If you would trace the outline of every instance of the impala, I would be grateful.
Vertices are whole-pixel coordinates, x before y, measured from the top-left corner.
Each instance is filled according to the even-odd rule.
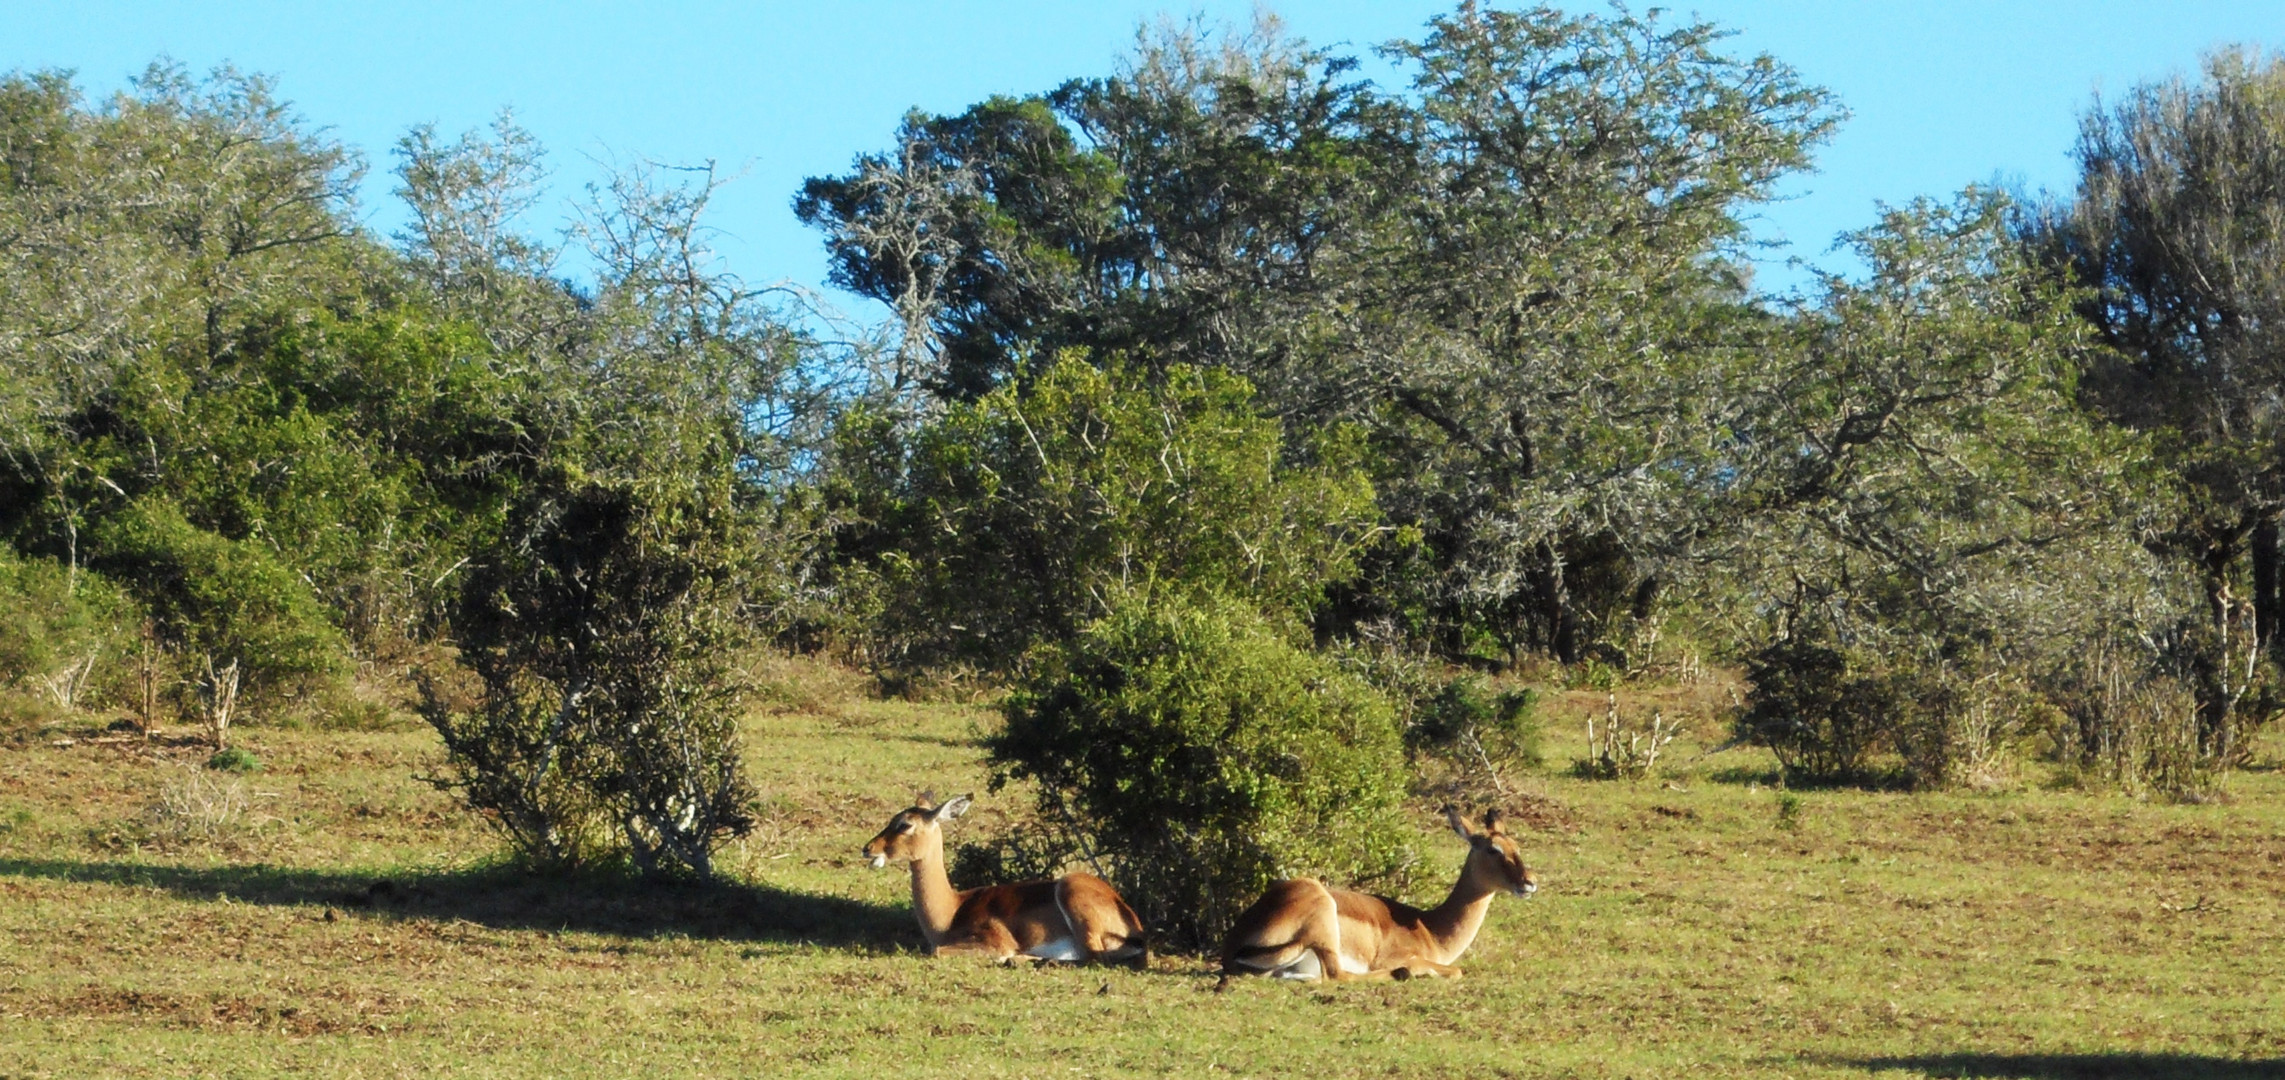
[[[933,953],[977,952],[1011,963],[1018,954],[1044,961],[1124,961],[1141,970],[1149,965],[1144,926],[1132,909],[1109,883],[1089,873],[1072,873],[1056,879],[954,890],[947,875],[941,825],[965,812],[973,800],[964,794],[937,806],[924,794],[918,804],[897,813],[863,850],[875,870],[894,859],[909,860],[915,913]]]
[[[1426,912],[1390,899],[1332,887],[1311,878],[1280,881],[1237,919],[1222,952],[1223,978],[1249,973],[1304,979],[1328,977],[1336,980],[1425,976],[1459,977],[1461,971],[1451,965],[1472,944],[1496,895],[1505,892],[1528,898],[1538,887],[1514,840],[1505,834],[1498,809],[1486,812],[1481,830],[1471,827],[1455,806],[1445,808],[1452,829],[1471,846],[1459,878],[1445,902]]]

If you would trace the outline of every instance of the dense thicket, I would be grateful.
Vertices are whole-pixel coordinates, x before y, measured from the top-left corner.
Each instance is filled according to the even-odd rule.
[[[1834,120],[1828,99],[1773,61],[1725,56],[1712,27],[1464,6],[1419,41],[1387,47],[1414,82],[1392,92],[1355,77],[1355,61],[1299,46],[1268,25],[1225,39],[1178,31],[1149,37],[1119,76],[1071,82],[1036,98],[991,100],[954,117],[910,116],[893,151],[860,159],[854,173],[809,181],[796,210],[827,233],[837,283],[892,306],[905,326],[911,378],[954,401],[1024,378],[1064,347],[1149,363],[1220,367],[1254,382],[1267,410],[1304,426],[1353,420],[1372,431],[1378,499],[1406,541],[1372,553],[1370,581],[1325,614],[1334,621],[1395,620],[1457,658],[1480,648],[1580,660],[1611,639],[1616,620],[1647,609],[1695,534],[1690,511],[1726,432],[1724,371],[1748,358],[1737,215],[1806,157]]]
[[[397,172],[415,221],[393,248],[362,230],[349,194],[361,164],[277,101],[265,81],[226,70],[202,81],[160,66],[110,102],[87,104],[61,75],[12,75],[0,89],[0,342],[7,364],[0,529],[12,543],[9,607],[39,618],[49,645],[16,649],[15,682],[74,696],[80,667],[108,674],[112,700],[152,724],[175,711],[205,715],[219,742],[228,701],[257,719],[324,719],[348,708],[354,664],[449,666],[433,645],[458,642],[485,687],[469,710],[431,700],[461,781],[484,769],[481,727],[543,706],[610,750],[536,772],[573,785],[619,829],[580,851],[624,852],[645,869],[708,870],[706,850],[745,813],[720,646],[750,624],[747,584],[733,572],[781,537],[762,490],[793,467],[804,338],[706,258],[700,216],[713,183],[664,184],[660,169],[630,169],[593,197],[570,232],[595,272],[591,286],[553,279],[548,250],[509,231],[516,200],[536,182],[536,148],[509,123],[449,144],[418,130],[399,147]],[[637,626],[540,610],[486,623],[514,579],[548,572],[581,580],[590,611],[645,613]],[[550,547],[551,507],[616,501],[628,520]],[[530,656],[597,635],[618,667],[566,677]],[[465,789],[519,841],[532,835],[514,808],[475,783]],[[611,553],[600,581],[553,556],[584,541]],[[148,695],[138,703],[117,670],[130,655]],[[107,630],[76,629],[106,611]]]

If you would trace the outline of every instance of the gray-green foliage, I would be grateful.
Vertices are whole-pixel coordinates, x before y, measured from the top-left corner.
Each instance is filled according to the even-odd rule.
[[[988,742],[993,763],[1008,776],[1035,782],[1040,824],[1093,861],[1136,905],[1156,937],[1193,948],[1210,944],[1270,880],[1302,874],[1386,888],[1399,886],[1414,861],[1397,813],[1405,788],[1404,749],[1390,701],[1327,659],[1297,647],[1245,603],[1207,594],[1148,594],[1140,590],[1120,596],[1108,614],[1069,641],[1047,649],[1005,707],[1007,725]]]
[[[1630,611],[1650,607],[1665,579],[1686,573],[1705,477],[1725,425],[1725,368],[1751,359],[1741,325],[1738,212],[1805,160],[1834,118],[1828,99],[1771,59],[1727,56],[1712,26],[1628,15],[1574,16],[1546,7],[1510,12],[1467,3],[1387,52],[1414,81],[1393,91],[1357,77],[1353,60],[1291,40],[1270,24],[1224,38],[1180,30],[1146,38],[1123,72],[1022,100],[995,98],[956,116],[908,118],[895,152],[865,157],[854,174],[809,182],[799,212],[829,233],[837,282],[893,305],[931,385],[948,398],[976,397],[1073,347],[1232,370],[1258,385],[1267,410],[1303,423],[1353,419],[1373,430],[1377,496],[1392,524],[1416,526],[1423,545],[1392,544],[1369,561],[1372,585],[1349,596],[1339,617],[1394,619],[1445,651],[1542,649],[1577,660]]]
[[[844,551],[856,559],[846,583],[878,597],[873,629],[881,663],[954,660],[1008,668],[1035,642],[1064,640],[1104,613],[1126,590],[1213,591],[1247,598],[1289,626],[1307,618],[1329,590],[1354,574],[1358,551],[1375,536],[1377,519],[1356,433],[1339,427],[1292,439],[1277,420],[1260,415],[1252,387],[1228,373],[1177,366],[1156,375],[1133,365],[1098,368],[1069,355],[1023,385],[1002,387],[972,402],[950,405],[913,429],[901,429],[884,413],[859,414],[843,424],[836,467],[855,526],[843,531]]]
[[[1820,303],[1796,316],[1793,345],[1761,369],[1767,382],[1751,389],[1760,410],[1738,428],[1733,501],[1740,524],[1723,556],[1743,573],[1753,704],[1741,717],[1741,734],[1778,748],[1792,765],[1826,776],[1855,774],[1874,751],[1896,751],[1920,783],[1945,783],[2023,730],[2033,696],[2070,677],[2070,659],[2094,641],[2155,641],[2178,617],[2179,583],[2136,542],[2145,497],[2142,442],[2079,413],[2073,391],[2089,345],[2064,292],[2027,262],[2005,233],[2005,200],[1973,191],[1951,205],[1919,201],[1853,239],[1872,270],[1863,282],[1828,278]]]
[[[2199,699],[2199,756],[2222,761],[2243,753],[2242,729],[2276,711],[2278,698],[2264,669],[2285,654],[2285,575],[2281,575],[2278,520],[2285,502],[2285,263],[2276,255],[2285,238],[2285,60],[2253,50],[2229,49],[2209,57],[2198,77],[2145,84],[2091,109],[2080,125],[2080,184],[2072,204],[2050,208],[2027,230],[2036,249],[2088,291],[2080,308],[2111,349],[2095,357],[2085,384],[2087,402],[2112,421],[2155,435],[2152,445],[2173,487],[2151,540],[2203,586],[2202,616],[2185,604],[2184,615],[2205,625],[2181,635],[2173,662]]]

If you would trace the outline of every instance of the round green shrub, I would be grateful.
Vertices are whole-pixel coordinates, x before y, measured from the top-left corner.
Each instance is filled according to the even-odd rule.
[[[262,767],[261,761],[251,752],[239,747],[229,747],[217,751],[207,760],[207,767],[216,770],[240,773],[258,772]]]
[[[1005,705],[1007,724],[988,744],[1000,776],[1036,780],[1041,821],[1066,831],[1138,908],[1158,939],[1179,947],[1214,941],[1234,916],[1274,879],[1307,874],[1349,883],[1397,884],[1414,859],[1396,812],[1407,782],[1404,747],[1393,706],[1386,697],[1323,657],[1294,646],[1247,604],[1213,595],[1148,597],[1137,592],[1116,599],[1110,613],[1070,641],[1036,655],[1034,672]]]
[[[210,655],[216,667],[236,661],[244,675],[244,692],[249,701],[272,702],[336,683],[346,665],[346,641],[309,585],[273,552],[258,543],[230,539],[192,524],[173,503],[154,498],[140,500],[103,522],[96,531],[97,566],[130,586],[150,608],[169,647],[190,655]]]

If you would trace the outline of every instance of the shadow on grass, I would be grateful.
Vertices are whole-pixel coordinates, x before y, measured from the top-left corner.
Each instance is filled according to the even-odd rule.
[[[248,865],[190,867],[161,864],[0,858],[0,875],[163,889],[183,899],[204,901],[220,899],[283,906],[345,907],[400,917],[467,921],[499,929],[587,932],[635,937],[676,936],[724,940],[814,944],[828,947],[882,949],[920,944],[909,911],[845,898],[795,892],[767,885],[658,883],[613,873],[537,874],[507,867],[393,876]]]
[[[2285,1060],[2245,1060],[2194,1055],[2121,1053],[2113,1054],[1943,1054],[1834,1061],[1874,1071],[1906,1071],[1933,1077],[1988,1078],[1992,1080],[2261,1080],[2285,1080]]]
[[[1840,790],[1889,791],[1912,791],[1911,778],[1899,767],[1868,767],[1850,775],[1822,777],[1787,771],[1773,766],[1729,766],[1709,771],[1705,776],[1710,782],[1734,785],[1758,785],[1763,787],[1801,791]]]

